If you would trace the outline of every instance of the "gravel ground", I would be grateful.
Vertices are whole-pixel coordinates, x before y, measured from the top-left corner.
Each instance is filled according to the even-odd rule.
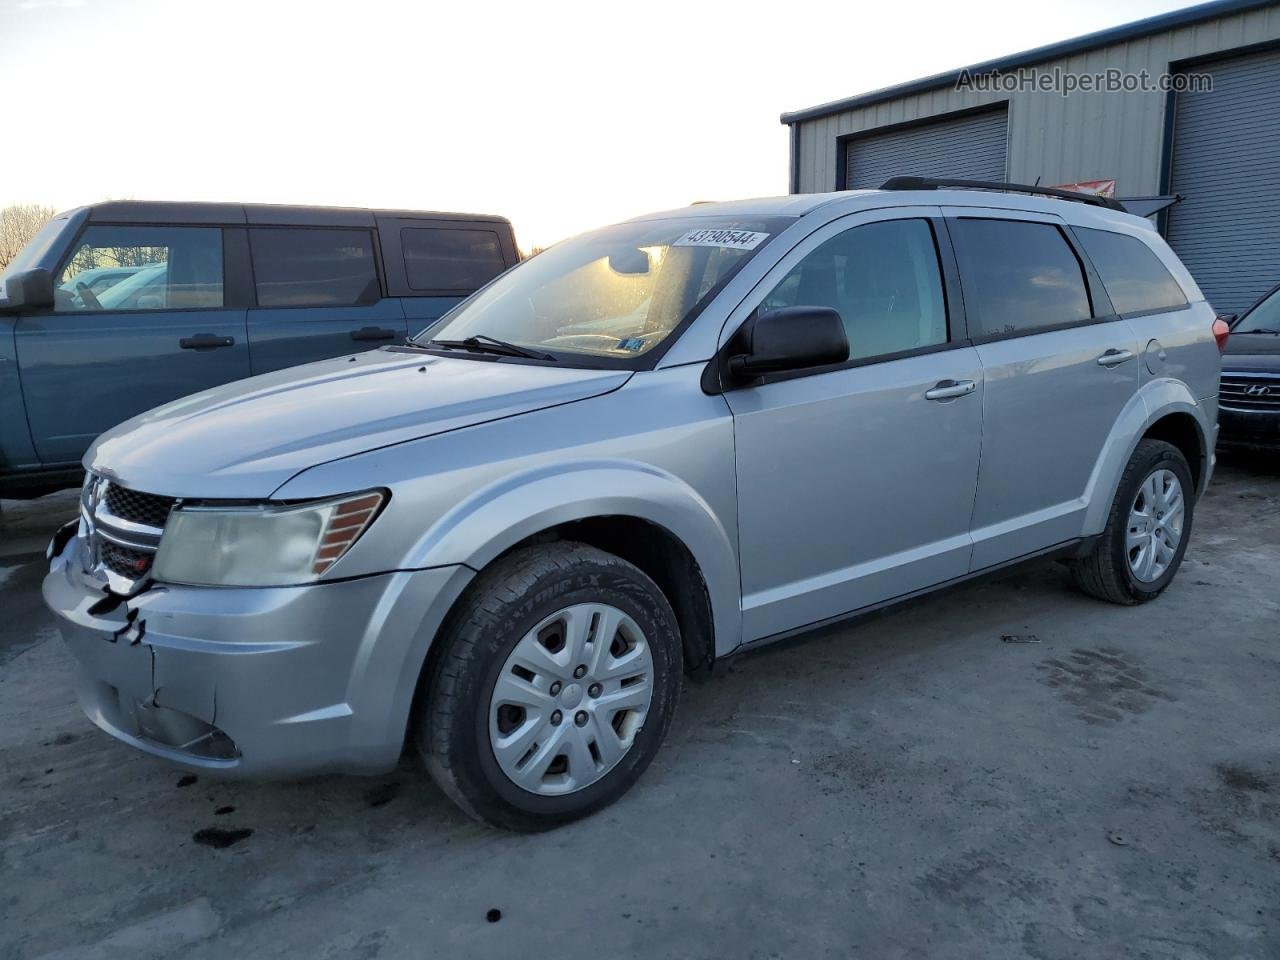
[[[71,661],[39,599],[45,538],[74,507],[74,492],[24,504],[4,501],[0,530],[0,957],[123,957],[672,957],[1277,958],[1280,948],[1280,458],[1226,458],[1197,515],[1195,535],[1180,576],[1161,600],[1140,608],[1109,607],[1074,593],[1061,566],[1045,561],[729,662],[710,684],[688,686],[668,744],[632,793],[594,818],[541,836],[512,836],[466,821],[407,756],[391,776],[258,784],[196,779],[117,744],[91,727],[74,702]],[[1002,642],[1002,635],[1035,636],[1036,642]]]

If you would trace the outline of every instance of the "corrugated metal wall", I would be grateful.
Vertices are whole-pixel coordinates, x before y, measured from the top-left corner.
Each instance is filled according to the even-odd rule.
[[[837,138],[864,131],[1005,101],[1009,102],[1008,178],[1013,181],[1053,184],[1089,179],[1115,178],[1121,195],[1153,194],[1159,192],[1166,94],[1157,91],[1125,93],[1077,92],[1068,97],[1046,92],[980,93],[945,87],[799,123],[797,137],[799,191],[816,192],[836,189],[838,168],[844,161]],[[1166,72],[1172,62],[1280,38],[1280,9],[1268,6],[1045,62],[1040,69],[1095,73],[1113,66],[1136,73],[1146,69],[1152,78]]]
[[[1177,94],[1171,188],[1186,198],[1170,210],[1167,238],[1198,282],[1207,299],[1221,312],[1241,312],[1280,280],[1280,51],[1270,51],[1219,61],[1196,68],[1213,73],[1213,91]]]
[[[877,188],[889,178],[898,175],[953,177],[980,180],[1005,180],[1006,175],[1007,114],[1003,107],[931,123],[857,137],[847,143],[845,187],[849,189]]]

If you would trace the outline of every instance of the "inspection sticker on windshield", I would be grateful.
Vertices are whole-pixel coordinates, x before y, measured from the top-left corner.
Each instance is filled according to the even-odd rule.
[[[752,250],[769,237],[768,233],[728,229],[703,228],[689,231],[671,245],[678,247],[683,246],[709,246],[748,250]]]

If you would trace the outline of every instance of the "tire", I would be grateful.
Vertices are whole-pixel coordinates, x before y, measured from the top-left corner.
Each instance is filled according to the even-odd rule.
[[[1195,503],[1195,489],[1188,463],[1179,449],[1163,440],[1143,439],[1139,443],[1123,473],[1103,533],[1088,555],[1071,563],[1073,579],[1079,589],[1095,598],[1122,605],[1132,605],[1153,600],[1163,592],[1176,575],[1190,539]],[[1175,476],[1181,488],[1183,513],[1180,534],[1168,564],[1157,576],[1142,579],[1135,572],[1128,541],[1131,513],[1138,505],[1138,495],[1148,481],[1165,470]],[[1133,548],[1140,556],[1142,548]]]
[[[414,734],[428,771],[442,790],[470,816],[503,828],[526,832],[545,830],[591,814],[616,800],[634,784],[658,752],[674,714],[682,678],[682,647],[674,611],[656,584],[637,567],[611,554],[581,543],[558,542],[517,549],[485,569],[467,591],[437,641],[442,645],[419,692]],[[604,678],[608,665],[638,663],[646,650],[650,660],[647,711],[608,709],[598,697],[625,695],[633,701],[647,685],[633,676],[590,684],[596,673],[575,681],[571,659],[589,660]],[[538,728],[525,768],[513,766],[514,746],[498,756],[504,721],[512,726],[511,742],[523,741],[522,730]],[[503,696],[494,694],[501,678],[506,692],[516,680],[537,688],[537,703],[528,707],[500,705]],[[568,638],[585,635],[589,644],[603,622],[613,625],[611,647],[581,646],[582,651],[600,650],[607,663],[585,652],[575,657]],[[511,662],[517,648],[537,653],[537,673]],[[552,756],[545,775],[535,771],[562,742],[566,755]],[[585,634],[571,626],[584,623],[581,610],[590,618]],[[548,699],[552,682],[559,680],[560,696]],[[541,656],[558,639],[562,646],[554,655]],[[567,666],[550,667],[551,656],[563,658]],[[617,748],[625,738],[629,743],[617,759]],[[598,610],[609,612],[605,621],[596,619]],[[523,786],[512,777],[528,778]]]

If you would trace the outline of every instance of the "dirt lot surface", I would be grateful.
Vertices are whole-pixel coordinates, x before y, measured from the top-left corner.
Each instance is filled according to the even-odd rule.
[[[1164,598],[1138,609],[1106,606],[1074,593],[1061,566],[1046,561],[916,602],[902,609],[734,660],[708,685],[688,686],[667,746],[633,792],[594,819],[540,836],[512,836],[467,821],[436,790],[411,756],[388,777],[261,784],[195,779],[116,743],[90,725],[74,703],[72,662],[39,598],[45,539],[75,505],[73,492],[2,506],[0,541],[0,957],[16,957],[585,957],[1109,958],[1280,958],[1280,459],[1227,458],[1200,508],[1186,565]]]

